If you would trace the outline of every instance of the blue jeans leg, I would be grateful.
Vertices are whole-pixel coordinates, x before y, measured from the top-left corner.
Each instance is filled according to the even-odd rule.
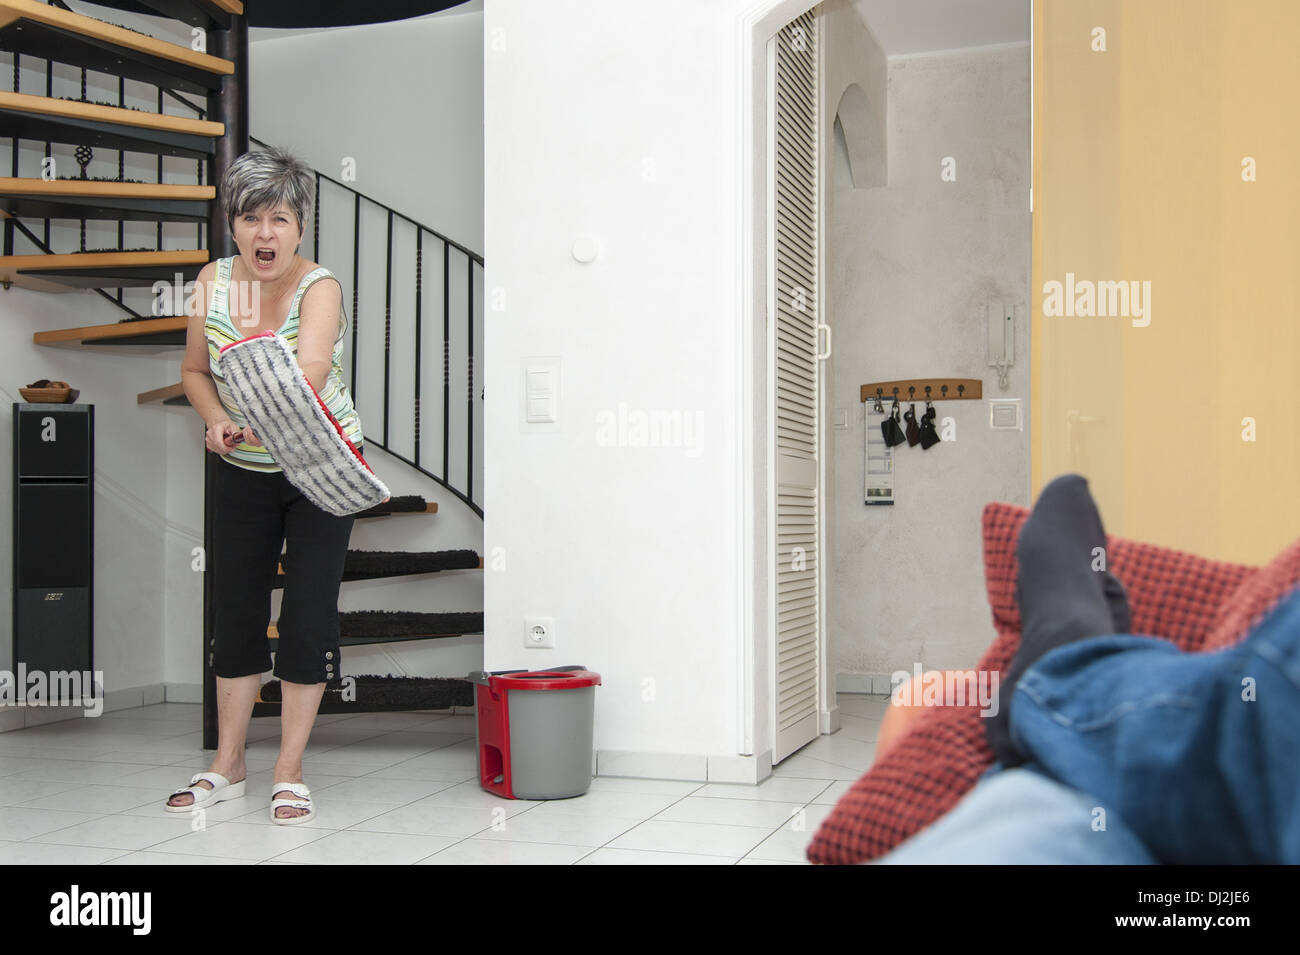
[[[970,793],[945,816],[880,859],[877,864],[1152,864],[1156,860],[1132,831],[1114,814],[1099,815],[1096,798],[1047,777],[1032,764],[1006,769],[996,768],[983,776]]]
[[[1011,737],[1052,779],[1088,793],[1127,824],[1162,863],[1300,863],[1300,588],[1285,599],[1238,645],[1209,653],[1184,653],[1165,640],[1127,635],[1102,636],[1059,647],[1030,667],[1019,682],[1011,712]]]

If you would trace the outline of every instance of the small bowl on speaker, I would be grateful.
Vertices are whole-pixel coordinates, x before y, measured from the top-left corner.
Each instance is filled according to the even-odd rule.
[[[32,383],[28,386],[18,388],[21,396],[29,403],[69,403],[74,402],[80,393],[79,389],[72,389],[67,382],[43,379]]]

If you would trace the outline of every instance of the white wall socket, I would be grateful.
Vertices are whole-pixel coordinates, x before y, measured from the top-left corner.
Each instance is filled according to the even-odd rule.
[[[524,645],[530,648],[554,648],[555,626],[553,618],[545,617],[525,617],[526,628]]]

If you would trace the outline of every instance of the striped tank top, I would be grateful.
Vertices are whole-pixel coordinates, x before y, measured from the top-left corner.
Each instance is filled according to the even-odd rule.
[[[223,407],[232,422],[240,429],[248,423],[237,405],[221,372],[219,361],[221,348],[248,336],[234,327],[229,313],[228,294],[234,257],[219,259],[204,331],[209,353],[209,369]],[[363,442],[361,423],[350,392],[344,382],[341,362],[347,319],[341,309],[338,330],[332,354],[331,368],[320,395],[322,401],[337,421],[347,439],[360,449]],[[334,278],[333,273],[319,266],[303,278],[297,289],[286,321],[277,331],[285,340],[296,357],[300,302],[310,285],[322,278]],[[241,443],[223,457],[232,464],[250,470],[276,473],[282,470],[265,447]]]

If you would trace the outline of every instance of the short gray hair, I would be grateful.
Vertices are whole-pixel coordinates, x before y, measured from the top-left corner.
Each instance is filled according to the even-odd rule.
[[[304,230],[312,211],[315,184],[313,170],[284,149],[272,146],[262,150],[250,151],[236,158],[227,169],[220,188],[221,202],[231,231],[235,216],[286,203],[297,217],[300,228]]]

